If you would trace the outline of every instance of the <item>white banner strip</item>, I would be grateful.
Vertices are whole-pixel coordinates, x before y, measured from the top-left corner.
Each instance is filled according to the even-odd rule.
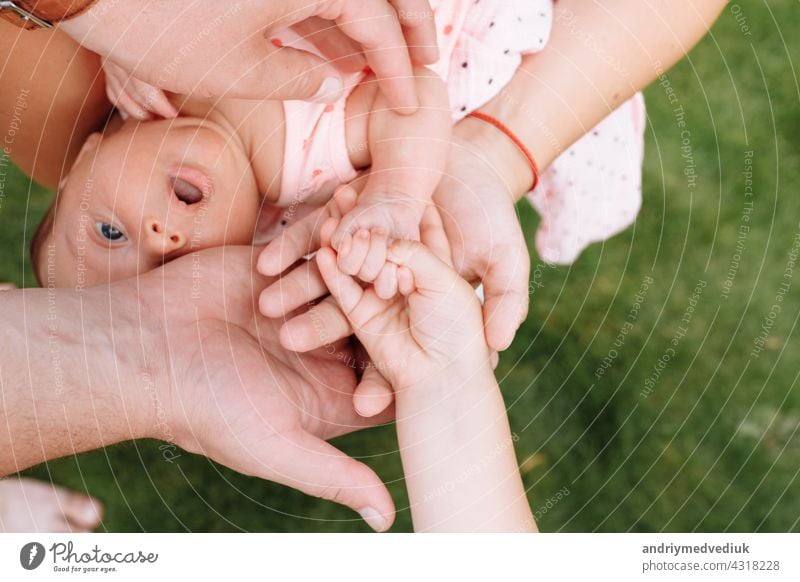
[[[731,581],[744,580],[800,581],[800,537],[796,534],[541,534],[537,535],[285,534],[91,534],[73,535],[1,534],[0,539],[0,580],[92,579],[121,581],[162,580],[194,580],[186,576],[203,576],[197,580],[291,580],[335,582],[407,582],[435,580],[613,580],[700,580]]]

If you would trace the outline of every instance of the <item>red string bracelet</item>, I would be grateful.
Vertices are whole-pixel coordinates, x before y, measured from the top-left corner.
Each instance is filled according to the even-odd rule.
[[[498,119],[490,115],[477,111],[473,111],[467,116],[475,118],[492,125],[503,133],[509,138],[525,157],[529,164],[533,174],[533,183],[529,191],[535,189],[539,182],[539,168],[531,152],[526,146],[516,135],[511,129]]]

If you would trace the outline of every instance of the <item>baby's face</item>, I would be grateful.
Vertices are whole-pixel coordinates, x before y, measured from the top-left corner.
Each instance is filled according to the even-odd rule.
[[[53,218],[53,231],[47,237],[40,253],[40,274],[45,285],[66,286],[91,286],[125,278],[151,270],[177,257],[205,248],[229,244],[249,244],[252,238],[260,201],[250,164],[240,147],[236,146],[218,126],[199,120],[180,119],[171,121],[126,123],[119,132],[105,138],[96,134],[88,140],[60,191]]]

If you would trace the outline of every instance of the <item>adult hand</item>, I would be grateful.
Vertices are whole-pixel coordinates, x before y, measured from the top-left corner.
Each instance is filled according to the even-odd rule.
[[[4,406],[0,408],[0,476],[17,472],[41,462],[137,438],[159,438],[206,456],[243,473],[289,485],[309,494],[337,501],[359,512],[373,528],[381,530],[390,527],[395,510],[387,490],[372,470],[327,444],[324,440],[390,419],[391,411],[368,421],[358,416],[352,406],[358,360],[344,342],[327,342],[323,351],[300,355],[283,349],[277,340],[278,326],[258,314],[255,306],[258,294],[267,281],[254,273],[254,250],[250,247],[227,247],[193,253],[139,277],[92,288],[32,289],[0,292],[0,308],[5,314],[0,341],[0,373]]]
[[[391,498],[379,477],[366,465],[351,458],[324,441],[328,439],[391,419],[391,410],[369,421],[357,416],[351,399],[357,384],[353,352],[344,342],[331,342],[320,350],[300,355],[284,349],[277,340],[279,324],[260,316],[255,309],[258,294],[266,281],[254,273],[254,251],[249,247],[227,247],[206,251],[173,262],[140,278],[139,295],[151,319],[148,326],[162,320],[163,341],[159,348],[166,356],[168,389],[156,392],[156,433],[149,436],[171,441],[189,451],[204,455],[242,473],[288,485],[306,493],[341,503],[355,510],[376,530],[386,530],[393,522],[394,510]]]
[[[339,73],[332,63],[309,53],[272,43],[271,33],[316,17],[330,23],[330,30],[311,24],[327,57],[336,59],[344,54],[329,54],[338,50],[351,51],[352,44],[336,42],[346,36],[360,47],[392,106],[399,110],[411,112],[417,108],[411,64],[412,57],[424,64],[435,61],[437,56],[434,20],[427,0],[302,0],[238,1],[221,5],[211,0],[175,0],[168,2],[99,0],[89,11],[60,24],[61,28],[78,42],[128,71],[140,80],[156,87],[180,93],[232,98],[334,100],[340,96],[343,86]]]
[[[493,350],[502,351],[509,347],[519,326],[528,313],[530,258],[515,207],[519,170],[508,162],[517,162],[520,155],[518,151],[505,151],[508,146],[515,148],[504,137],[499,141],[490,133],[486,133],[483,122],[467,119],[456,127],[447,168],[433,199],[440,211],[451,249],[453,263],[460,276],[473,283],[483,282],[484,302],[483,306],[484,326],[487,343]]]
[[[329,294],[315,261],[303,259],[304,255],[314,252],[323,245],[330,245],[331,228],[323,228],[330,225],[330,219],[339,220],[354,208],[360,191],[369,176],[364,175],[350,186],[341,188],[327,205],[319,208],[285,230],[277,240],[271,242],[258,258],[259,272],[280,274],[294,267],[282,277],[274,281],[259,295],[259,311],[277,324],[289,320],[279,331],[280,344],[291,352],[306,353],[328,345],[353,334],[349,322],[330,295],[317,304],[315,300]],[[353,393],[353,405],[358,414],[366,418],[375,417],[385,411],[393,402],[393,390],[378,368],[366,365],[360,382]],[[369,358],[361,346],[356,344],[357,360],[369,362]]]

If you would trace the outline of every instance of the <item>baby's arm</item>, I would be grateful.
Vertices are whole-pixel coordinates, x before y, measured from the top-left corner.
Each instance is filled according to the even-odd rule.
[[[334,251],[325,247],[316,256],[321,274],[379,371],[391,382],[395,390],[398,435],[415,531],[537,531],[517,466],[504,403],[490,365],[490,354],[484,338],[480,305],[472,288],[429,248],[446,258],[447,245],[440,228],[424,227],[422,236],[428,247],[411,241],[398,241],[390,246],[389,259],[397,265],[399,289],[403,295],[389,301],[380,299],[372,289],[365,289],[338,268]]]
[[[356,207],[344,216],[332,238],[332,245],[344,258],[349,256],[350,260],[339,264],[345,271],[370,283],[375,277],[374,269],[366,268],[364,273],[359,272],[367,257],[358,253],[348,253],[348,246],[359,229],[381,229],[388,239],[419,239],[419,226],[423,212],[440,180],[449,154],[452,123],[446,85],[439,76],[425,68],[417,68],[415,72],[417,91],[420,101],[420,109],[414,115],[401,115],[391,109],[382,93],[376,91],[370,110],[367,135],[369,160],[363,160],[371,166],[370,174]],[[381,257],[372,252],[370,256],[375,264],[382,264]],[[370,90],[369,84],[358,89]]]

